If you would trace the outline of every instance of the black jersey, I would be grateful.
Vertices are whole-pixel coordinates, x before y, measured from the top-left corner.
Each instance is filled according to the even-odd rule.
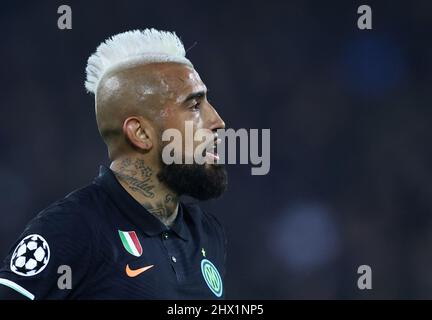
[[[106,167],[101,167],[99,176],[89,185],[72,193],[48,207],[40,213],[28,224],[24,232],[13,246],[0,269],[0,292],[16,292],[30,299],[224,299],[224,284],[226,249],[226,239],[222,226],[214,216],[202,210],[196,205],[179,204],[177,216],[171,227],[167,227],[130,196],[119,183],[111,170]]]

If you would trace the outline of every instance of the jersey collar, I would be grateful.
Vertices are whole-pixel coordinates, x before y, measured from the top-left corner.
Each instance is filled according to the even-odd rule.
[[[100,166],[99,172],[99,176],[95,178],[94,183],[102,187],[109,195],[119,209],[130,221],[141,229],[147,236],[155,236],[167,231],[170,230],[174,231],[178,236],[184,240],[188,240],[190,236],[187,226],[185,225],[184,214],[183,212],[185,209],[183,204],[179,201],[177,217],[170,228],[166,227],[161,221],[149,212],[127,192],[119,182],[112,171],[107,166]]]

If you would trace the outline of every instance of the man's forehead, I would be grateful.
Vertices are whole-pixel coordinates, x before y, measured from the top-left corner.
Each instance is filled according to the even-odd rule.
[[[129,88],[129,92],[136,94],[141,97],[157,94],[162,95],[169,99],[174,99],[178,102],[183,101],[190,94],[196,92],[206,92],[207,88],[194,68],[180,63],[151,63],[132,67],[126,70],[116,72],[105,78],[104,86],[107,90],[112,77],[115,80],[125,88]]]
[[[161,79],[166,81],[170,85],[171,89],[184,90],[195,90],[197,89],[202,90],[205,86],[196,70],[186,65],[175,64],[171,64],[170,66],[161,70]]]
[[[175,100],[176,103],[183,103],[192,93],[201,92],[206,92],[207,88],[201,79],[197,71],[193,68],[186,65],[175,63],[166,63],[156,66],[155,71],[157,76],[166,88],[168,92],[168,98]]]

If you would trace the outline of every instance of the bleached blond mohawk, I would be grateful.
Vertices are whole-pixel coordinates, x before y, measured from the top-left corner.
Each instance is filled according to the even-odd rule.
[[[186,64],[193,67],[192,63],[185,57],[185,50],[181,41],[174,32],[160,31],[153,29],[137,30],[129,31],[115,35],[100,44],[95,53],[89,57],[86,69],[86,77],[85,86],[88,92],[96,94],[99,83],[102,78],[106,73],[115,69],[120,69],[147,63],[164,62],[176,62]]]

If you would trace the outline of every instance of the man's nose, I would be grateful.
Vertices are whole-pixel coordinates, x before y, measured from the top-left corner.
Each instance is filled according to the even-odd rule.
[[[212,105],[208,104],[209,108],[209,116],[208,120],[209,124],[209,129],[213,131],[214,130],[220,129],[224,129],[225,127],[225,123],[221,117],[219,115],[215,109]]]

